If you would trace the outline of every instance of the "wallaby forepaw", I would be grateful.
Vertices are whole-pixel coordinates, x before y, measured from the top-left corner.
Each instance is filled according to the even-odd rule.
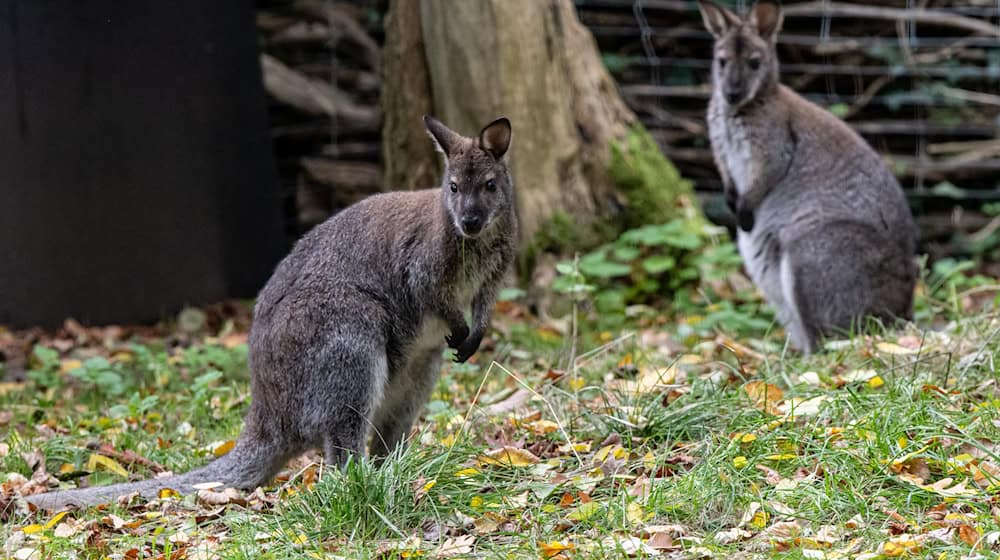
[[[746,232],[750,232],[753,228],[755,224],[755,218],[752,210],[745,208],[740,208],[737,213],[737,222],[740,229]]]
[[[446,340],[448,347],[458,350],[466,340],[468,337],[470,332],[468,326],[463,324],[458,328],[454,328],[450,334],[446,336]]]
[[[738,194],[735,188],[727,187],[724,191],[725,202],[730,211],[734,214],[738,213],[737,212],[738,204]]]
[[[464,363],[476,353],[482,341],[483,335],[480,334],[474,335],[466,339],[457,350],[455,361],[457,363]]]

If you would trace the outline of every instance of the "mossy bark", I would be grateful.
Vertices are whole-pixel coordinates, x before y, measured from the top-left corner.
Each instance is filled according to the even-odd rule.
[[[389,187],[410,186],[418,175],[423,181],[429,153],[414,141],[422,133],[421,113],[429,111],[455,129],[470,135],[498,115],[510,117],[515,131],[511,159],[518,197],[523,239],[530,241],[542,225],[558,214],[565,214],[584,225],[614,217],[627,203],[609,171],[612,159],[611,144],[625,140],[637,119],[620,97],[615,84],[602,62],[592,35],[578,20],[571,0],[392,0],[388,27],[385,61],[385,141],[386,179]]]

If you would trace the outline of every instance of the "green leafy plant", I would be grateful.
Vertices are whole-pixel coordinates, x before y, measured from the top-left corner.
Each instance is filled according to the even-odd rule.
[[[618,239],[580,257],[577,267],[570,260],[557,265],[559,276],[552,286],[556,291],[593,298],[598,320],[605,323],[624,320],[626,310],[632,305],[650,305],[660,309],[672,309],[677,315],[696,316],[699,330],[722,327],[740,332],[764,330],[772,324],[771,316],[751,285],[740,274],[742,261],[724,229],[709,224],[692,212],[689,216],[659,225],[647,225],[624,232]]]

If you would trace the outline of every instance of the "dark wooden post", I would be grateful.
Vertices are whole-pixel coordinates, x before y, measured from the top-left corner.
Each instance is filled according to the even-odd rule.
[[[265,97],[261,86],[252,1],[158,0],[0,0],[0,325],[55,325],[70,316],[87,323],[151,321],[188,304],[255,295],[284,249],[274,165],[267,133]]]

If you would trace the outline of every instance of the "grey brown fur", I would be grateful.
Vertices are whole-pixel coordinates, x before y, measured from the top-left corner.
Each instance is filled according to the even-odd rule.
[[[901,187],[879,156],[844,122],[780,84],[775,44],[782,21],[781,5],[771,1],[759,1],[744,18],[707,0],[698,0],[705,25],[714,36],[713,91],[708,114],[711,143],[728,202],[737,216],[739,248],[750,275],[776,310],[794,345],[806,353],[817,350],[821,338],[855,328],[867,316],[881,319],[910,318],[916,274],[914,256],[916,230]]]
[[[350,456],[362,456],[369,437],[372,455],[383,456],[403,441],[436,383],[445,343],[457,349],[457,361],[465,361],[477,350],[488,327],[497,289],[515,253],[517,236],[514,192],[505,157],[511,138],[510,122],[502,118],[486,126],[477,138],[464,138],[433,118],[425,117],[426,127],[447,161],[442,188],[377,195],[351,206],[307,234],[284,259],[258,297],[248,344],[253,400],[245,419],[245,427],[233,451],[204,467],[176,476],[97,488],[72,490],[30,496],[27,501],[46,509],[105,502],[136,491],[148,497],[167,487],[186,494],[195,490],[191,485],[211,481],[238,488],[251,488],[267,483],[288,459],[310,448],[323,447],[328,463],[343,465]],[[472,325],[467,327],[463,312],[471,307]]]

